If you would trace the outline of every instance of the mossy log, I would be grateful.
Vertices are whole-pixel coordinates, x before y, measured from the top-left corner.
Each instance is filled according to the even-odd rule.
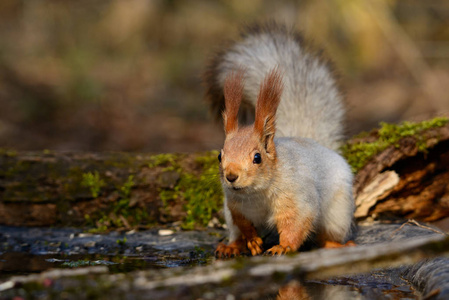
[[[163,154],[155,155],[131,153],[59,153],[50,151],[36,152],[19,152],[0,150],[0,224],[19,226],[41,226],[58,225],[91,226],[101,231],[110,228],[131,228],[178,222],[183,228],[190,229],[206,226],[211,220],[220,221],[220,211],[222,204],[222,195],[218,175],[217,151],[195,154]],[[407,123],[399,125],[383,124],[382,128],[352,139],[341,149],[356,173],[354,189],[357,205],[356,218],[364,218],[374,215],[383,218],[411,218],[423,221],[433,221],[449,216],[449,121],[442,118],[415,124]]]
[[[217,151],[198,154],[164,154],[156,155],[129,153],[60,153],[48,151],[40,152],[19,152],[2,150],[0,156],[0,224],[16,226],[46,226],[53,225],[90,226],[102,230],[109,228],[127,228],[181,221],[184,228],[204,226],[213,218],[218,216],[217,212],[221,207],[221,191],[218,176]]]
[[[346,150],[351,148],[356,149],[355,156],[364,154],[362,149],[370,149],[374,145],[379,144],[383,134],[390,137],[390,142],[382,142],[382,150],[374,153],[358,171],[355,177],[354,186],[354,191],[356,198],[357,209],[355,214],[357,218],[373,217],[383,219],[401,218],[412,219],[429,222],[438,220],[449,216],[449,124],[446,119],[437,119],[430,128],[418,128],[418,130],[408,130],[418,124],[406,123],[389,129],[397,132],[387,134],[380,131],[391,125],[384,124],[383,128],[376,130],[365,136],[352,139],[346,146]]]

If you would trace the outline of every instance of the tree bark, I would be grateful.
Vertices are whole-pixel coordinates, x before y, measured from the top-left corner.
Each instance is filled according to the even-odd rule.
[[[390,146],[376,155],[356,174],[354,184],[354,192],[356,199],[357,209],[355,215],[359,218],[374,217],[384,219],[398,218],[413,219],[430,222],[449,216],[449,123],[441,127],[427,130],[416,136],[408,136],[401,139],[394,145]],[[371,135],[361,139],[350,141],[350,143],[374,140],[377,133],[375,130]],[[419,151],[420,147],[426,151]]]

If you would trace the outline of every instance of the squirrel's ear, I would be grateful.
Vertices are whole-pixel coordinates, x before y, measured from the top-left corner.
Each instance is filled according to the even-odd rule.
[[[283,89],[282,76],[278,69],[279,68],[274,68],[267,75],[261,85],[257,101],[255,121],[254,127],[256,132],[259,134],[262,141],[265,145],[267,152],[275,152],[274,143],[273,141],[275,133],[275,121],[276,113],[281,97]]]
[[[226,135],[238,129],[238,112],[241,102],[243,95],[243,90],[244,70],[240,70],[237,72],[233,72],[227,76],[225,80],[224,87],[225,106],[225,110],[223,114],[225,133]]]

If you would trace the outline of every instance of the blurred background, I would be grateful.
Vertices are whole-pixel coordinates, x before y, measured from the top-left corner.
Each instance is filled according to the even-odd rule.
[[[223,140],[222,126],[213,123],[203,98],[204,88],[201,83],[201,75],[210,56],[228,39],[237,38],[240,25],[259,20],[273,19],[296,27],[331,57],[339,69],[348,104],[348,136],[376,126],[379,121],[398,122],[402,120],[419,120],[448,113],[449,104],[449,0],[307,0],[299,1],[235,0],[219,1],[197,0],[96,0],[61,1],[57,0],[0,0],[0,146],[22,150],[79,150],[96,151],[111,150],[165,152],[186,152],[221,148]]]

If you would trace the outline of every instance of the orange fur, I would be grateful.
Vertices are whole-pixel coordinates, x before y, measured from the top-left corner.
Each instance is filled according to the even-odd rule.
[[[239,186],[251,186],[258,177],[259,176],[268,176],[269,169],[266,167],[274,168],[273,156],[268,157],[264,150],[264,146],[260,141],[259,137],[254,132],[253,127],[243,127],[238,129],[238,133],[227,136],[223,149],[223,154],[222,158],[221,171],[222,176],[227,176],[231,174],[239,175],[239,180],[235,184]],[[258,152],[261,154],[263,162],[263,166],[253,164],[253,159],[254,151]]]
[[[263,253],[262,244],[263,244],[262,240],[258,235],[256,230],[252,223],[245,218],[239,211],[229,207],[234,223],[239,229],[246,243],[247,248],[249,249],[252,255],[257,255]]]
[[[215,251],[215,256],[220,258],[225,257],[230,257],[239,256],[241,253],[246,251],[246,242],[243,238],[241,235],[237,240],[227,245],[221,243],[220,242]]]
[[[323,248],[339,248],[349,246],[356,246],[356,245],[353,241],[349,241],[344,244],[338,243],[340,242],[328,241],[324,241],[323,244]]]
[[[297,207],[291,198],[286,197],[276,200],[280,203],[282,203],[282,209],[274,215],[279,235],[279,244],[271,248],[266,252],[276,255],[296,251],[304,242],[312,230],[313,216],[304,216],[304,212],[300,213]],[[297,217],[301,215],[301,219]]]
[[[271,143],[274,137],[275,131],[275,117],[277,108],[280,102],[283,89],[282,77],[278,69],[276,67],[267,75],[261,85],[256,106],[256,113],[254,127],[255,130],[269,147],[273,147],[268,150],[274,150],[274,145]]]
[[[270,31],[251,34],[251,43],[242,43],[237,47],[224,52],[215,61],[211,69],[208,94],[216,98],[215,110],[221,110],[224,102],[225,109],[222,113],[226,138],[220,156],[220,173],[225,199],[225,215],[230,234],[230,245],[219,244],[215,253],[218,257],[238,255],[249,250],[253,256],[262,253],[262,241],[256,231],[265,227],[275,226],[279,234],[279,244],[266,251],[274,255],[297,251],[315,228],[321,241],[343,241],[349,233],[347,229],[352,206],[352,196],[347,187],[352,177],[350,170],[341,157],[305,138],[311,138],[336,148],[342,127],[341,117],[344,112],[339,94],[334,85],[334,79],[329,72],[302,49],[302,42],[297,42],[286,32]],[[286,136],[275,141],[277,112],[284,90],[283,78],[285,77],[285,91],[278,115],[285,119],[279,119],[279,135]],[[341,186],[343,190],[337,202],[332,202],[333,191]],[[326,176],[337,168],[338,176]],[[246,126],[253,118],[255,124]],[[309,62],[318,64],[309,67]],[[245,77],[248,83],[244,90]]]
[[[302,299],[300,300],[312,299],[308,293],[307,292],[306,288],[296,281],[291,281],[286,285],[282,286],[279,290],[277,295],[276,300],[285,300]]]
[[[261,254],[263,251],[262,247],[263,243],[262,239],[258,236],[255,228],[252,223],[245,218],[239,211],[233,208],[229,207],[231,212],[234,224],[240,229],[241,235],[237,240],[227,245],[220,243],[217,247],[215,251],[215,256],[219,258],[237,256],[249,250],[253,256]]]
[[[274,142],[275,126],[275,116],[282,92],[282,77],[276,67],[268,73],[261,85],[256,108],[256,117],[254,126],[239,128],[237,118],[239,106],[243,95],[243,78],[244,72],[233,73],[226,78],[224,89],[226,108],[224,115],[226,139],[224,147],[221,166],[223,179],[237,176],[237,180],[231,185],[239,187],[251,186],[258,177],[267,178],[275,168],[276,160],[276,154]],[[246,219],[240,211],[229,205],[229,209],[234,223],[239,229],[246,244],[252,255],[263,253],[261,238],[257,236],[256,230],[251,222]],[[219,245],[216,252],[218,257],[235,252],[236,244],[232,243],[227,246]],[[253,163],[254,153],[256,152],[260,154],[264,163],[260,166]],[[300,245],[296,246],[297,241],[286,241],[286,246],[295,251]],[[288,240],[287,229],[284,229],[284,239]]]
[[[223,116],[225,128],[225,133],[228,134],[238,129],[238,115],[239,107],[241,103],[243,95],[243,90],[244,72],[245,71],[241,70],[237,72],[232,72],[226,79],[224,85],[225,109]]]

